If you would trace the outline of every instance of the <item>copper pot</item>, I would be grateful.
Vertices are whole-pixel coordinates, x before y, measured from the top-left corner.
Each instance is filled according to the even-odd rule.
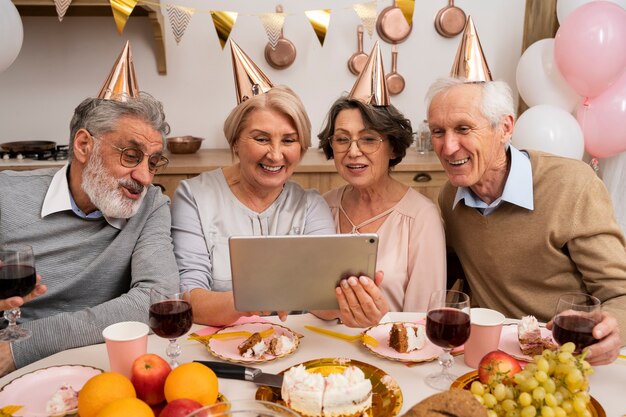
[[[454,5],[454,0],[448,0],[448,5],[439,11],[436,16],[434,23],[436,31],[442,36],[447,37],[453,37],[459,34],[463,31],[466,21],[466,16],[463,10]]]
[[[368,54],[363,52],[363,35],[364,29],[362,25],[358,25],[357,30],[357,45],[358,49],[349,59],[347,64],[349,69],[351,73],[355,75],[359,75],[365,66],[367,62],[368,58]]]
[[[396,6],[396,1],[394,0],[393,5],[382,10],[377,19],[376,26],[377,32],[381,39],[388,43],[395,44],[400,43],[406,40],[410,34],[412,29],[412,25],[409,25],[400,8]]]
[[[402,75],[397,72],[397,45],[392,45],[392,67],[391,72],[386,75],[385,78],[389,95],[395,95],[399,94],[405,89],[405,81]]]
[[[284,37],[282,29],[281,30],[281,34],[274,49],[269,41],[265,48],[264,54],[266,60],[271,67],[275,69],[286,69],[295,61],[296,55],[296,49],[293,43]],[[278,5],[276,8],[277,13],[283,13],[282,5]]]

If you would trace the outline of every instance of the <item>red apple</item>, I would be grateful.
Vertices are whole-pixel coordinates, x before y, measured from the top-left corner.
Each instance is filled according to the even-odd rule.
[[[191,399],[182,398],[171,401],[167,404],[160,413],[158,417],[184,417],[193,411],[202,408],[202,404],[196,401]]]
[[[489,353],[482,358],[478,367],[478,373],[480,381],[485,384],[492,382],[501,382],[507,384],[512,384],[514,375],[521,371],[521,367],[517,359],[504,352],[497,350]]]
[[[137,397],[145,402],[149,405],[156,405],[165,401],[164,388],[165,381],[171,370],[171,368],[167,361],[155,354],[143,354],[136,359],[133,363],[131,371],[131,381],[137,393]]]

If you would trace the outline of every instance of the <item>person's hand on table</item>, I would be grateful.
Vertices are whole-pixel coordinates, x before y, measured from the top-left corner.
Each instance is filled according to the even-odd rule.
[[[0,377],[4,376],[16,369],[14,361],[11,352],[10,347],[8,342],[0,342]]]
[[[591,365],[604,365],[609,364],[616,360],[620,352],[621,342],[618,323],[615,317],[606,311],[602,311],[602,321],[593,327],[592,333],[598,342],[586,348],[589,352],[585,358]],[[546,326],[548,329],[552,329],[553,323],[551,320]]]
[[[377,271],[373,280],[365,276],[357,277],[352,276],[347,279],[342,280],[340,284],[336,289],[336,294],[339,306],[339,310],[322,311],[312,311],[313,314],[323,319],[330,319],[337,318],[345,325],[349,327],[368,327],[378,324],[384,315],[390,310],[387,302],[379,287],[383,280],[384,276],[383,271]]]
[[[41,283],[41,276],[37,275],[35,288],[27,295],[23,297],[19,297],[17,296],[4,299],[0,299],[0,310],[7,310],[15,308],[20,307],[25,303],[43,294],[47,291],[47,287]]]

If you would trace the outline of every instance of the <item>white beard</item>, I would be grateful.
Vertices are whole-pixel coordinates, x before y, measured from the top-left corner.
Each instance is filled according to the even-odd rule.
[[[92,202],[105,216],[115,218],[130,218],[138,211],[147,191],[147,188],[133,180],[121,179],[117,179],[110,175],[105,168],[97,146],[96,145],[90,158],[87,163],[82,175],[82,188]],[[136,191],[141,191],[141,197],[136,200],[129,199],[122,194],[119,188],[123,186]]]

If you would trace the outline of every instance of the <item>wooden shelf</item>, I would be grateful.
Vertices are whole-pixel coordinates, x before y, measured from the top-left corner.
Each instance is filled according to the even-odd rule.
[[[132,17],[142,16],[146,17],[150,20],[153,32],[157,69],[159,74],[166,75],[167,71],[165,45],[164,34],[163,36],[164,26],[163,17],[160,7],[144,4],[137,4],[132,13]],[[113,19],[110,2],[107,0],[73,0],[64,16],[109,16]],[[17,8],[21,16],[57,16],[56,8],[53,0],[12,0],[14,4]]]

